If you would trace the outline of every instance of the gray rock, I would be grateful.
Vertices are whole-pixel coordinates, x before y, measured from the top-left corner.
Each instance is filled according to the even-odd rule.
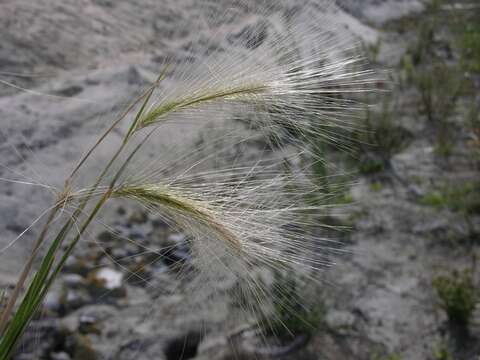
[[[128,252],[123,246],[116,246],[111,249],[110,254],[113,258],[115,260],[120,260],[128,256],[129,253]]]
[[[95,360],[99,359],[98,355],[95,349],[93,348],[91,340],[85,335],[76,335],[75,338],[74,343],[73,360]]]
[[[98,240],[103,243],[107,243],[118,240],[118,235],[115,233],[111,231],[106,230],[106,231],[101,232],[97,237]]]
[[[101,330],[99,326],[99,320],[96,316],[88,314],[84,314],[80,315],[79,320],[78,329],[80,333],[85,334],[93,333],[94,334],[100,334]]]
[[[70,354],[69,356],[66,352],[55,352],[50,354],[50,359],[53,360],[71,360]]]
[[[339,333],[344,334],[351,332],[356,320],[355,315],[349,312],[345,311],[332,310],[328,312],[325,319],[328,326],[335,331]]]
[[[129,257],[130,256],[135,255],[142,251],[139,246],[138,246],[132,242],[127,240],[125,240],[125,242],[119,246],[123,247]]]
[[[152,226],[155,228],[167,228],[171,227],[169,225],[163,218],[157,216],[152,219],[151,220]]]
[[[63,271],[69,273],[77,274],[82,276],[86,276],[92,268],[93,264],[88,262],[86,259],[78,257],[79,256],[72,256],[67,259],[67,260],[64,266]]]
[[[143,227],[134,226],[130,231],[128,237],[133,240],[142,240],[146,238],[146,233]]]
[[[124,287],[123,280],[124,276],[122,272],[111,268],[104,267],[99,269],[94,270],[88,274],[87,281],[89,289],[92,294],[100,296],[103,298],[121,298],[126,296],[126,288]]]
[[[135,210],[129,217],[129,222],[133,224],[143,224],[147,222],[148,220],[148,216],[147,212],[140,210]]]
[[[35,320],[31,322],[28,328],[22,337],[22,344],[21,348],[23,353],[19,358],[35,360],[45,358],[45,356],[57,343],[58,339],[62,336],[58,321],[50,318],[51,319],[45,319]]]
[[[69,288],[77,289],[85,285],[85,280],[81,275],[75,274],[66,274],[61,277],[61,278],[64,285],[65,286]]]
[[[167,239],[168,243],[173,244],[177,244],[177,245],[182,243],[185,242],[186,238],[185,234],[181,233],[172,233],[174,234],[170,234]]]
[[[58,312],[62,309],[63,295],[63,294],[62,290],[57,288],[52,288],[46,295],[43,304],[43,308],[49,311]]]
[[[92,303],[92,298],[89,294],[86,289],[66,289],[66,293],[62,296],[62,304],[65,309],[68,313],[70,311],[75,310],[88,304]]]

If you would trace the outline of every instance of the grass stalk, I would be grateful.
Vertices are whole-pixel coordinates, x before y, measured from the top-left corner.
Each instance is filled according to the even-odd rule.
[[[18,279],[7,303],[0,317],[0,333],[1,335],[4,331],[14,307],[17,299],[29,273],[33,264],[35,258],[44,240],[49,228],[55,217],[58,211],[61,206],[61,202],[57,202],[57,205],[51,210],[46,223],[39,236],[32,250],[32,252],[24,266],[24,267]]]
[[[0,359],[9,359],[30,320],[37,310],[51,286],[84,233],[103,206],[111,196],[116,182],[134,156],[153,133],[155,130],[154,128],[136,147],[127,158],[110,183],[108,190],[104,193],[80,228],[78,233],[73,239],[65,250],[62,256],[52,272],[51,269],[54,263],[56,254],[66,236],[69,232],[73,223],[74,219],[69,219],[57,236],[51,245],[20,306],[12,321],[13,323],[9,326],[0,343]],[[107,167],[111,166],[125,147],[126,143],[124,141],[110,161]],[[86,205],[85,200],[80,208],[75,212],[74,216],[81,213]],[[97,181],[97,186],[107,171],[106,167]],[[90,198],[94,190],[92,189],[87,198]]]
[[[50,274],[57,252],[64,240],[71,230],[76,218],[81,215],[99,185],[125,148],[131,135],[147,104],[155,88],[164,76],[164,71],[152,86],[133,102],[122,114],[102,135],[83,157],[67,179],[64,192],[59,198],[56,205],[51,211],[46,223],[41,232],[18,280],[10,298],[0,318],[0,333],[2,337],[0,344],[0,359],[8,359],[11,355],[23,332],[45,296],[54,280],[60,271],[84,232],[98,213],[101,208],[111,195],[111,190],[126,166],[130,161],[153,131],[135,148],[115,176],[110,185],[109,190],[105,192],[83,224],[80,230],[65,251],[61,259],[51,274]],[[95,183],[74,213],[67,221],[59,232],[50,246],[17,311],[9,324],[10,317],[27,277],[31,270],[35,258],[57,213],[67,199],[69,184],[77,172],[93,152],[108,135],[131,111],[143,98],[144,101],[122,143],[98,177]]]

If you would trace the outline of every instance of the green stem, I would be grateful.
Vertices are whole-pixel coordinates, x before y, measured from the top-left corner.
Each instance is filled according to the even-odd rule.
[[[46,256],[39,271],[36,275],[17,313],[21,320],[8,329],[0,346],[0,359],[8,359],[20,338],[31,318],[37,310],[47,293],[56,278],[75,247],[88,227],[106,202],[110,198],[116,182],[121,175],[128,164],[148,138],[154,133],[153,129],[136,148],[132,152],[118,171],[111,182],[108,191],[104,193],[80,228],[78,233],[65,250],[61,258],[50,275],[49,274],[55,258],[55,253],[61,245],[65,237],[70,231],[73,220],[69,219],[55,239]],[[111,166],[122,150],[126,143],[124,142],[108,165]],[[99,179],[106,173],[105,169]],[[77,209],[76,214],[83,210]],[[4,341],[7,346],[2,346]],[[3,356],[1,353],[7,351]],[[97,184],[101,181],[97,180]]]
[[[59,205],[56,205],[50,212],[49,216],[46,223],[35,244],[31,254],[29,258],[24,266],[19,278],[16,283],[13,291],[0,317],[0,335],[4,332],[13,309],[17,299],[33,264],[34,258],[35,258],[42,243],[43,242],[49,227],[53,221],[54,218],[59,209]]]
[[[94,145],[82,158],[65,183],[64,195],[66,200],[68,193],[69,185],[74,176],[92,153],[107,136],[141,99],[145,98],[143,103],[120,146],[101,173],[93,186],[73,214],[67,221],[55,238],[43,260],[41,265],[34,277],[18,309],[7,328],[9,318],[26,277],[30,271],[33,261],[46,235],[51,224],[63,201],[59,201],[57,206],[53,209],[45,226],[42,231],[22,274],[21,281],[17,282],[18,288],[15,298],[11,300],[10,310],[2,313],[1,325],[6,329],[0,341],[0,359],[3,360],[11,357],[16,345],[31,319],[33,315],[37,310],[58,274],[83,234],[105,203],[111,196],[115,184],[131,160],[141,147],[153,133],[155,129],[150,132],[136,147],[127,158],[115,175],[108,189],[99,200],[88,217],[83,223],[78,233],[71,242],[52,271],[51,270],[55,262],[56,254],[66,237],[70,232],[75,221],[81,214],[89,202],[98,187],[125,148],[130,137],[134,132],[155,88],[165,75],[166,68],[160,75],[155,83],[135,101],[130,105],[127,109],[97,141]]]
[[[23,269],[5,308],[2,312],[0,318],[0,335],[4,332],[11,314],[35,259],[53,221],[55,216],[61,207],[61,200],[50,212],[48,219],[41,232]],[[161,77],[159,77],[156,82],[143,93],[135,101],[131,103],[118,119],[106,130],[93,146],[82,158],[78,164],[74,169],[65,183],[64,194],[67,193],[68,185],[81,167],[93,152],[108,135],[142,99],[146,98],[142,106],[135,119],[134,124],[137,122],[144,110],[146,105],[150,98]],[[133,125],[118,150],[109,163],[98,178],[91,190],[73,216],[74,217],[78,216],[83,210],[90,199],[93,193],[120,154],[124,148],[129,137],[134,129]],[[73,223],[70,218],[59,233],[67,235],[72,227]],[[164,73],[161,73],[162,78]]]
[[[97,179],[95,183],[72,216],[64,225],[55,238],[32,281],[14,317],[7,328],[0,343],[0,360],[9,359],[15,347],[31,318],[38,308],[59,272],[83,234],[105,203],[111,196],[114,185],[133,157],[154,131],[153,129],[132,152],[118,171],[111,182],[108,191],[104,193],[82,225],[78,233],[64,252],[52,273],[51,269],[55,261],[56,253],[71,230],[75,220],[82,213],[97,188],[119,156],[124,150],[131,135],[135,130],[138,122],[157,84],[163,77],[165,72],[163,72],[152,87],[151,87],[134,102],[128,108],[100,138],[81,160],[69,177],[66,182],[64,193],[68,195],[67,190],[73,177],[91,154],[106,137],[143,97],[145,99],[122,143]],[[57,206],[53,209],[36,243],[16,288],[16,293],[9,303],[9,310],[3,312],[0,323],[3,327],[0,334],[4,331],[16,300],[26,278],[31,268],[34,259],[48,231],[50,225],[63,202],[59,201]]]

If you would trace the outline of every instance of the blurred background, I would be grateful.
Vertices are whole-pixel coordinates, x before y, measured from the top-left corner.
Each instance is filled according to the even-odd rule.
[[[372,105],[356,113],[359,131],[354,131],[347,152],[331,146],[319,146],[316,151],[328,161],[311,166],[323,188],[336,192],[329,200],[333,210],[338,206],[344,217],[326,216],[326,225],[347,229],[330,235],[342,244],[332,259],[336,264],[322,274],[322,285],[306,292],[283,279],[277,279],[285,294],[300,304],[308,297],[310,310],[293,317],[280,311],[276,314],[289,330],[278,326],[275,346],[253,346],[242,329],[225,325],[230,308],[184,311],[172,264],[189,261],[184,234],[167,226],[161,219],[129,204],[119,203],[104,214],[101,221],[113,232],[97,225],[69,262],[26,335],[15,359],[77,360],[108,359],[244,359],[477,360],[480,356],[480,277],[478,261],[480,241],[480,3],[476,0],[338,0],[332,7],[313,6],[308,1],[238,1],[225,18],[225,2],[210,0],[65,0],[1,0],[0,7],[0,178],[24,179],[23,175],[47,184],[60,184],[83,150],[131,99],[153,82],[167,59],[184,62],[209,48],[218,51],[234,47],[238,38],[262,43],[274,26],[264,18],[277,12],[309,12],[310,16],[328,17],[359,40],[370,67],[387,74],[388,81],[377,84],[380,91],[361,100]],[[12,288],[36,232],[26,232],[19,241],[13,242],[51,202],[51,194],[41,189],[0,181],[0,266],[0,285],[5,289]],[[192,145],[209,141],[212,128],[204,127],[166,129],[164,149],[180,141]],[[159,260],[143,249],[160,245],[173,248]],[[126,243],[122,236],[135,240]]]

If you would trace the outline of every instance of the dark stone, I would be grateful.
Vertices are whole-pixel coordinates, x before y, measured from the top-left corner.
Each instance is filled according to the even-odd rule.
[[[126,209],[124,207],[120,206],[119,206],[116,211],[118,215],[122,216],[126,214]]]
[[[148,220],[148,215],[145,211],[137,210],[131,214],[129,218],[129,222],[133,224],[143,224],[147,222]]]
[[[74,85],[55,91],[54,94],[56,95],[70,97],[72,97],[82,92],[83,90],[82,86]]]
[[[165,347],[164,352],[167,360],[185,360],[193,358],[197,355],[198,347],[203,337],[203,335],[199,332],[191,331],[186,334],[179,337],[173,339],[169,341]]]
[[[118,237],[118,235],[111,231],[106,230],[106,231],[101,232],[97,237],[98,240],[103,243],[104,242],[108,242],[116,240]]]
[[[151,220],[153,228],[169,228],[169,224],[162,218],[160,217],[156,217]]]

